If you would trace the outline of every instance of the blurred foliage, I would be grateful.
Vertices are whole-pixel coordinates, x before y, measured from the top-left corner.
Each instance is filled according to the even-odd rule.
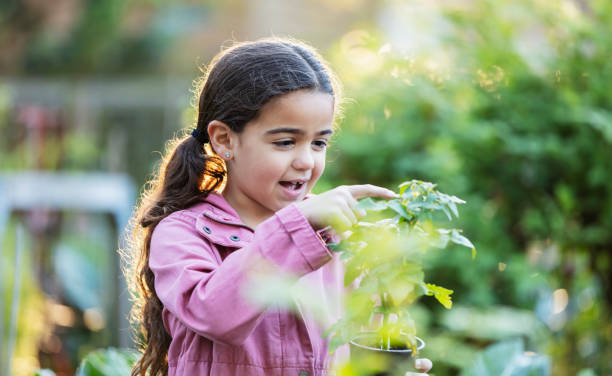
[[[0,71],[33,75],[62,75],[150,73],[165,69],[163,56],[167,56],[177,38],[207,18],[213,5],[221,5],[214,1],[203,1],[198,4],[183,2],[164,2],[156,0],[117,0],[99,1],[86,0],[59,4],[22,1],[0,2],[0,41],[13,44],[11,57],[3,57],[0,53]]]
[[[516,376],[545,376],[550,374],[550,361],[545,356],[527,353],[525,352],[522,340],[514,340],[496,344],[489,347],[478,355],[473,365],[465,372],[460,375],[465,376],[495,376],[499,375]]]
[[[31,373],[33,359],[41,338],[47,334],[45,322],[47,317],[45,313],[45,299],[40,289],[34,272],[36,268],[32,259],[24,254],[21,272],[20,310],[17,319],[17,326],[13,362],[13,375],[27,375]],[[18,273],[15,268],[16,238],[17,227],[15,221],[10,221],[0,245],[3,257],[0,263],[0,305],[3,329],[2,347],[3,351],[7,351],[8,344],[8,332],[12,302],[16,301],[17,297],[12,294],[14,279]],[[24,250],[29,248],[29,239],[25,239]]]
[[[421,30],[436,41],[420,50],[406,50],[389,42],[380,30],[358,30],[345,35],[331,55],[351,100],[346,106],[344,124],[330,157],[324,185],[368,182],[391,187],[407,176],[439,183],[440,189],[467,200],[460,222],[480,252],[474,262],[463,251],[430,258],[428,276],[455,290],[455,302],[484,310],[494,306],[511,306],[533,312],[547,330],[526,347],[552,355],[554,375],[572,375],[589,366],[600,374],[611,373],[612,343],[610,262],[612,213],[612,151],[610,133],[612,129],[612,64],[608,56],[612,46],[612,4],[606,1],[578,2],[565,1],[545,2],[476,0],[463,7],[430,8],[431,17],[438,17],[445,28]],[[494,341],[466,333],[460,325],[444,327],[439,308],[427,304],[435,317],[429,321],[430,340],[440,335],[471,351]],[[432,346],[427,347],[439,373],[450,373],[460,364],[448,364]],[[505,326],[501,320],[491,320],[492,325]],[[418,40],[422,34],[404,36]]]
[[[97,350],[84,357],[75,375],[76,376],[125,376],[130,374],[134,363],[138,360],[139,354],[131,350],[123,350],[112,348]]]
[[[117,299],[105,281],[112,272],[113,229],[108,216],[101,214],[66,212],[61,217],[61,229],[51,226],[48,230],[56,233],[51,237],[47,234],[41,238],[30,233],[25,239],[23,262],[21,270],[21,289],[12,375],[30,375],[34,367],[48,367],[60,375],[73,373],[82,357],[97,348],[116,342],[116,321],[112,305]],[[12,216],[3,234],[0,268],[0,307],[3,311],[3,325],[5,329],[9,327],[10,310],[16,298],[12,296],[12,288],[17,274],[14,266],[16,242],[15,234],[17,226],[31,225],[35,220],[36,215],[18,213]],[[7,349],[7,330],[4,330],[3,349]]]

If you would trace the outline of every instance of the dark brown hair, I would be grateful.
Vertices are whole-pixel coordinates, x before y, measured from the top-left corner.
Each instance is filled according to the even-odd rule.
[[[208,149],[204,148],[202,143],[185,132],[167,143],[164,155],[153,177],[146,185],[139,204],[131,220],[131,230],[127,248],[121,252],[126,266],[124,270],[134,303],[131,313],[131,320],[137,332],[136,337],[143,354],[132,370],[132,375],[168,375],[167,354],[171,339],[164,327],[162,317],[163,306],[154,289],[155,276],[148,266],[151,236],[158,223],[173,212],[187,208],[204,199],[209,193],[222,187],[226,174],[225,167],[222,160]],[[237,43],[216,55],[197,84],[201,88],[198,101],[197,130],[207,136],[207,126],[213,120],[223,121],[235,132],[241,132],[246,124],[257,117],[259,110],[273,98],[301,89],[310,89],[330,94],[334,97],[336,116],[339,111],[340,87],[334,75],[314,49],[298,41],[278,38],[270,38],[251,42]]]

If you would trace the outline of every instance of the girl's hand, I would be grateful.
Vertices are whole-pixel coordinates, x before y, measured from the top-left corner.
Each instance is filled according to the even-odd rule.
[[[365,211],[353,209],[357,204],[357,200],[366,197],[377,197],[389,199],[396,198],[398,194],[388,189],[368,184],[364,185],[358,185],[340,186],[321,194],[302,201],[296,204],[298,208],[316,230],[330,225],[338,230],[348,229],[357,222],[357,216],[361,216],[365,215]]]
[[[426,358],[422,358],[420,359],[416,359],[415,362],[415,368],[419,371],[420,371],[424,373],[420,373],[408,372],[404,375],[406,376],[427,376],[427,372],[432,368],[432,361]]]

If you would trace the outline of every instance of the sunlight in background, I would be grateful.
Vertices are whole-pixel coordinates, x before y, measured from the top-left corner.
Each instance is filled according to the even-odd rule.
[[[370,33],[365,30],[353,30],[342,37],[340,41],[340,53],[346,60],[349,65],[343,69],[345,74],[359,77],[362,76],[367,76],[379,71],[382,65],[382,58],[368,46],[368,41],[371,37]]]

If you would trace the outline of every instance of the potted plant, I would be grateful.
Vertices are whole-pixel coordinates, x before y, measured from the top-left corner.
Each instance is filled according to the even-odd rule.
[[[475,257],[474,245],[457,228],[448,228],[442,225],[442,219],[450,221],[458,215],[457,204],[465,203],[460,198],[437,191],[432,183],[414,180],[399,184],[399,195],[396,199],[377,201],[368,198],[359,202],[358,208],[366,210],[368,214],[345,235],[341,241],[330,246],[334,252],[341,252],[340,258],[345,262],[345,284],[350,292],[346,296],[344,316],[323,334],[330,337],[330,352],[347,343],[351,344],[351,363],[355,364],[367,359],[373,373],[389,368],[389,358],[393,357],[408,360],[424,346],[424,342],[416,336],[415,326],[408,309],[421,295],[434,296],[445,308],[450,309],[452,305],[451,290],[425,281],[422,261],[425,254],[433,248],[444,248],[451,242],[470,248]],[[375,317],[381,318],[379,324],[373,327],[372,322]],[[382,359],[372,354],[384,354]]]

